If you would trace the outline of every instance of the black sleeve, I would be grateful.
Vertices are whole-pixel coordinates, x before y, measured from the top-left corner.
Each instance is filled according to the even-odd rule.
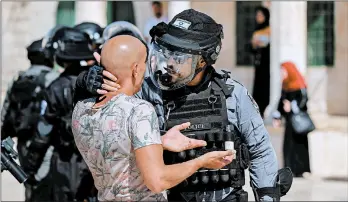
[[[282,91],[280,100],[279,101],[277,110],[279,111],[282,116],[285,116],[286,113],[283,108],[284,103],[283,105],[283,100],[285,99],[286,95],[284,91]]]
[[[94,96],[98,96],[97,90],[100,89],[103,82],[103,75],[102,73],[104,69],[99,66],[95,65],[91,67],[90,67],[88,71],[84,71],[79,74],[77,78],[74,93],[73,99],[73,103],[74,107],[75,105],[78,101],[94,97]]]
[[[307,104],[308,100],[307,89],[301,89],[300,92],[301,90],[300,98],[298,102],[299,108],[302,110],[307,111]]]
[[[10,105],[12,105],[9,98],[10,98],[11,90],[10,92],[11,87],[9,87],[9,89],[7,91],[6,96],[4,100],[1,112],[1,139],[4,139],[8,137],[9,136],[13,137],[15,134],[15,130],[12,122],[13,122],[11,115],[13,115],[12,110],[11,112],[12,106]]]
[[[87,85],[86,78],[88,74],[88,72],[87,70],[80,73],[77,78],[75,87],[74,91],[73,100],[73,107],[79,101],[95,96],[87,90]]]

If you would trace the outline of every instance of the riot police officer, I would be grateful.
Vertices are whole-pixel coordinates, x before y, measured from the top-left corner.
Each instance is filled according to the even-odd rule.
[[[50,145],[54,146],[51,170],[53,189],[52,197],[51,201],[71,201],[76,200],[81,201],[86,200],[90,197],[95,197],[96,193],[92,193],[94,188],[92,177],[84,161],[76,148],[71,130],[72,102],[73,92],[77,75],[82,71],[89,68],[95,61],[93,55],[93,51],[91,47],[92,43],[87,34],[72,28],[66,28],[58,30],[56,34],[60,36],[57,45],[57,50],[55,54],[56,62],[66,70],[46,89],[44,95],[47,102],[47,107],[45,110],[43,118],[37,125],[37,132],[33,139],[33,144],[28,147],[32,152],[40,154],[45,152]]]
[[[42,161],[34,166],[30,160],[31,153],[27,150],[27,145],[30,144],[30,139],[35,133],[37,124],[43,113],[41,103],[44,99],[43,95],[43,91],[53,80],[59,76],[59,72],[53,70],[53,50],[42,48],[42,39],[35,41],[27,47],[28,57],[31,63],[30,67],[26,72],[21,72],[17,80],[12,83],[12,85],[7,92],[7,94],[2,111],[2,126],[1,131],[2,135],[2,139],[9,136],[18,138],[17,150],[19,156],[19,160],[25,172],[29,175],[29,179],[25,182],[25,201],[32,201],[49,200],[51,192],[49,170],[52,153],[52,148],[48,149],[46,153],[41,154],[43,159]]]
[[[148,66],[151,73],[149,77],[144,80],[147,85],[143,85],[141,96],[155,106],[163,131],[179,123],[190,121],[192,126],[185,133],[197,139],[205,139],[209,144],[204,148],[178,153],[167,153],[164,160],[169,164],[188,160],[209,151],[216,150],[235,149],[238,157],[228,166],[219,170],[212,170],[204,169],[197,172],[184,182],[169,191],[168,201],[248,201],[248,195],[243,189],[245,182],[245,169],[249,168],[252,188],[257,201],[279,200],[290,188],[292,180],[292,175],[289,169],[278,170],[278,166],[276,156],[256,103],[243,85],[236,81],[231,79],[228,72],[218,73],[212,65],[216,62],[222,46],[223,30],[221,25],[217,23],[210,17],[203,13],[190,9],[180,13],[173,18],[169,24],[161,23],[151,29],[152,45],[150,53]],[[103,83],[108,86],[110,81]],[[96,92],[92,89],[91,94]]]

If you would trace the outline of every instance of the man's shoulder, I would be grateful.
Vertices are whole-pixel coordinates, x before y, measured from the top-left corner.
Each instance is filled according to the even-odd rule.
[[[48,87],[48,89],[62,88],[61,89],[68,87],[67,86],[71,87],[72,82],[74,82],[74,80],[69,78],[70,77],[66,76],[59,75],[57,78],[52,81]]]
[[[95,98],[90,98],[80,101],[78,101],[74,107],[73,112],[73,120],[74,118],[76,119],[84,113],[82,112],[90,111],[92,108],[95,102]]]
[[[59,77],[60,73],[57,71],[53,70],[49,72],[48,72],[45,77],[45,84],[46,88],[50,85]]]
[[[138,98],[134,96],[126,96],[124,99],[124,100],[126,103],[131,105],[133,109],[134,108],[138,109],[145,108],[143,109],[149,108],[153,108],[153,107],[148,101],[141,99]]]

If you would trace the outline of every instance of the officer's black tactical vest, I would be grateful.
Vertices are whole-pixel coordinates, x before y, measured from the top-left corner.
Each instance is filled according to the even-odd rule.
[[[165,102],[164,108],[167,120],[166,123],[166,131],[174,126],[186,122],[191,122],[191,126],[182,132],[183,134],[197,139],[204,140],[208,143],[206,147],[189,150],[180,153],[168,152],[164,152],[164,159],[166,164],[171,164],[184,162],[197,157],[211,151],[225,151],[225,141],[233,141],[236,152],[236,158],[233,162],[222,169],[218,170],[202,169],[198,171],[175,188],[181,191],[206,191],[217,190],[228,187],[241,188],[245,183],[245,178],[244,169],[248,168],[249,160],[248,151],[245,144],[242,144],[239,132],[233,125],[229,125],[226,104],[226,98],[231,95],[234,86],[227,86],[224,80],[214,77],[210,86],[204,91],[197,94],[193,93],[187,96],[178,99],[174,101]]]
[[[14,129],[14,134],[9,134],[9,135],[18,137],[22,140],[31,138],[35,130],[35,127],[39,119],[41,111],[41,102],[43,99],[43,92],[45,80],[45,76],[50,71],[44,70],[37,75],[25,75],[23,72],[19,77],[13,84],[11,88],[11,92],[9,98],[10,106],[8,114],[5,123],[11,125]]]

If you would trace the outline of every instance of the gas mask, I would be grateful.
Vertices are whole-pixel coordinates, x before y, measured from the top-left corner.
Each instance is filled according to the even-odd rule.
[[[194,78],[198,62],[201,56],[199,55],[192,54],[180,52],[177,50],[172,50],[157,43],[153,42],[150,47],[149,62],[149,67],[151,74],[150,74],[154,84],[160,89],[169,91],[178,89],[184,86],[188,83]]]

